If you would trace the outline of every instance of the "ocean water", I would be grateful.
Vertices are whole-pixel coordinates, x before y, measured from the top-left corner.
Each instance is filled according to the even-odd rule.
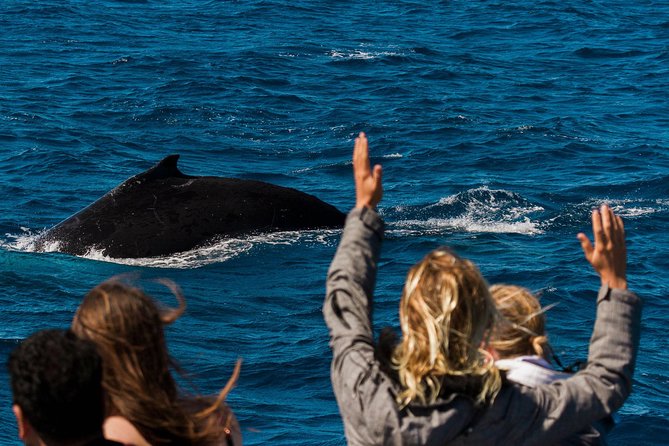
[[[326,271],[338,241],[340,231],[311,231],[253,235],[160,259],[113,260],[94,250],[84,257],[31,250],[36,236],[170,153],[181,153],[180,167],[184,173],[257,179],[309,192],[345,211],[354,204],[350,157],[353,137],[363,129],[369,136],[373,160],[384,165],[385,196],[379,208],[388,223],[377,287],[374,326],[397,326],[398,301],[406,269],[436,245],[447,244],[477,263],[490,282],[513,282],[541,292],[544,305],[559,304],[548,312],[550,339],[565,363],[586,358],[598,281],[583,258],[575,234],[589,230],[589,210],[605,201],[624,217],[628,236],[629,285],[644,298],[643,333],[631,397],[617,414],[618,425],[609,437],[610,445],[666,445],[669,408],[668,286],[669,156],[669,5],[666,1],[572,0],[443,1],[111,0],[1,0],[0,11],[0,121],[0,357],[5,358],[20,340],[39,328],[67,327],[84,293],[100,281],[120,273],[139,273],[148,291],[168,305],[174,301],[150,278],[171,277],[181,285],[188,300],[187,314],[167,329],[171,352],[190,374],[186,384],[208,394],[224,386],[237,358],[244,358],[241,377],[229,400],[242,424],[246,445],[342,445],[346,443],[329,381],[330,354],[321,313]],[[18,444],[5,367],[0,368],[0,444]]]

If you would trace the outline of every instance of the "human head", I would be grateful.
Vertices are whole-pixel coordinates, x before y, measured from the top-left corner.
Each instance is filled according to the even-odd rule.
[[[116,277],[98,285],[87,293],[77,311],[72,323],[72,330],[79,336],[94,342],[103,360],[103,384],[107,398],[107,415],[122,415],[132,422],[149,441],[157,439],[151,437],[148,427],[157,423],[146,410],[147,405],[174,406],[179,391],[170,370],[171,363],[162,326],[177,319],[185,310],[185,302],[174,282],[161,281],[172,290],[178,298],[180,306],[176,310],[162,311],[151,297],[138,288],[130,285]]]
[[[239,371],[239,363],[229,383],[213,400],[197,397],[189,398],[181,394],[170,368],[177,368],[169,355],[164,334],[163,326],[176,320],[185,310],[185,301],[178,286],[170,280],[162,279],[157,281],[170,289],[179,302],[178,308],[172,309],[163,308],[142,290],[127,283],[116,277],[100,284],[86,294],[72,322],[72,329],[78,336],[94,341],[103,361],[103,385],[106,395],[107,416],[119,415],[128,420],[150,444],[213,444],[224,435],[225,427],[220,422],[219,413],[226,412],[225,397],[236,381]]]
[[[545,316],[538,299],[527,289],[517,285],[491,285],[490,291],[498,310],[502,317],[493,331],[489,345],[500,359],[511,358],[528,355],[537,355],[545,358],[549,352],[548,341],[545,332]]]
[[[487,335],[494,322],[496,311],[485,280],[472,262],[461,258],[448,248],[442,247],[431,252],[409,270],[400,304],[400,321],[402,333],[402,340],[395,350],[393,358],[403,389],[398,399],[403,406],[414,400],[421,402],[433,402],[440,394],[442,387],[467,393],[481,404],[494,398],[501,385],[499,373],[492,361],[481,347],[485,343]]]
[[[19,437],[28,444],[40,444],[40,440],[51,446],[70,445],[101,437],[104,415],[103,394],[101,384],[102,372],[101,359],[92,343],[77,338],[71,331],[50,329],[36,332],[21,343],[10,355],[8,365],[14,401],[13,409],[19,425]]]

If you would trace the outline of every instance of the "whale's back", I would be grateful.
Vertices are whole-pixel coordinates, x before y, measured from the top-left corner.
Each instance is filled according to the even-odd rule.
[[[38,243],[58,241],[60,251],[82,256],[93,248],[112,258],[131,258],[161,256],[192,249],[218,237],[232,237],[252,233],[342,227],[346,216],[334,207],[311,195],[296,190],[259,181],[214,177],[194,177],[185,175],[177,169],[178,155],[172,155],[145,172],[129,179],[92,204],[48,231]]]

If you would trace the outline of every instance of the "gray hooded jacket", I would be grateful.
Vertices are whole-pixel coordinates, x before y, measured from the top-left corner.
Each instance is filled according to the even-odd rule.
[[[365,208],[350,211],[338,249],[328,272],[326,296],[323,312],[330,334],[330,343],[333,353],[331,378],[349,445],[546,445],[557,444],[579,432],[588,431],[590,424],[610,414],[621,406],[630,393],[634,366],[639,340],[641,301],[635,294],[625,290],[602,288],[597,299],[597,315],[591,340],[587,367],[570,378],[532,388],[505,383],[492,405],[483,410],[477,410],[471,399],[463,395],[453,394],[428,406],[410,405],[400,411],[395,399],[400,387],[385,371],[375,356],[371,316],[377,265],[383,233],[383,222],[375,211]]]

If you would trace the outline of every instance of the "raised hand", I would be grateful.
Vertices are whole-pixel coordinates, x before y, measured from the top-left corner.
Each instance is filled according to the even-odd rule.
[[[602,285],[608,284],[611,288],[627,289],[626,276],[626,256],[625,233],[622,219],[614,214],[608,206],[604,204],[599,211],[595,209],[592,213],[592,223],[594,238],[594,246],[585,234],[581,233],[577,235],[586,258],[600,276]]]
[[[355,140],[353,156],[353,162],[354,176],[356,191],[356,208],[361,208],[366,207],[375,208],[380,201],[383,195],[382,178],[382,169],[380,165],[375,165],[373,171],[371,171],[368,148],[368,142],[364,132],[360,132],[359,136]]]

